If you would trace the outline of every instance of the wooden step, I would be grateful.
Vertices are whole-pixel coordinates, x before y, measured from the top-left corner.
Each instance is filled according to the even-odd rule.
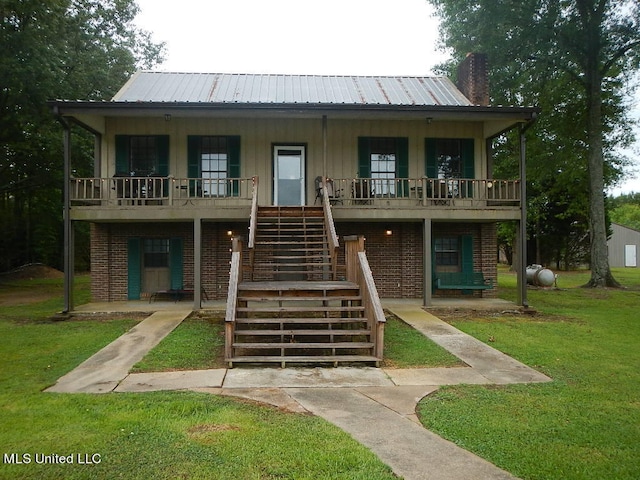
[[[283,335],[288,336],[357,336],[367,336],[371,334],[371,331],[366,329],[340,329],[336,330],[326,329],[299,329],[269,330],[240,330],[236,329],[234,333],[238,336],[279,336]]]
[[[233,342],[233,348],[252,349],[335,349],[366,349],[374,347],[374,342],[322,342],[318,343],[304,342],[297,343],[293,342],[263,343],[241,342]]]
[[[364,311],[364,306],[335,306],[322,307],[320,312],[317,307],[311,306],[274,306],[272,307],[268,306],[266,307],[237,307],[237,312],[242,313],[288,313],[286,312],[295,313],[319,313],[342,312],[359,312]]]
[[[266,295],[248,295],[241,291],[240,290],[238,297],[238,301],[246,301],[279,302],[289,302],[293,301],[298,302],[307,302],[311,301],[313,302],[358,301],[362,301],[362,297],[359,295],[355,295],[315,296],[294,295],[290,296]]]
[[[258,218],[265,216],[286,217],[314,217],[324,217],[324,212],[323,207],[299,206],[262,206],[258,208]]]
[[[331,291],[348,289],[351,290],[359,290],[359,286],[355,283],[346,281],[324,281],[304,282],[304,283],[292,281],[266,281],[262,282],[241,282],[238,289],[245,290],[282,291],[289,291],[293,290],[304,291]]]
[[[226,359],[224,361],[231,363],[280,363],[284,365],[286,363],[320,363],[324,362],[329,363],[347,362],[351,363],[372,362],[379,363],[381,360],[373,356],[344,354],[340,355],[296,356],[277,355],[271,356],[238,356]]]
[[[331,324],[333,325],[354,323],[364,323],[368,321],[366,318],[360,317],[347,317],[343,316],[327,317],[319,317],[265,317],[261,318],[251,317],[240,317],[236,318],[236,323],[239,324],[293,324],[310,324]]]

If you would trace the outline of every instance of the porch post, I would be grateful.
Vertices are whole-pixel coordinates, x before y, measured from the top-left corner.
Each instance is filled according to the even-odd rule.
[[[519,236],[517,258],[517,276],[518,304],[528,308],[526,275],[527,257],[527,207],[526,184],[526,138],[524,133],[525,129],[521,127],[520,136],[520,205],[521,216],[519,221],[518,236]]]
[[[328,166],[327,164],[328,162],[328,128],[327,124],[328,120],[326,115],[323,115],[322,120],[322,126],[323,148],[323,166],[322,175],[327,178],[328,174],[327,170]]]
[[[430,306],[432,302],[432,269],[433,269],[431,252],[432,238],[432,219],[424,219],[423,222],[423,306]]]
[[[194,310],[201,310],[201,290],[202,292],[201,277],[202,241],[202,222],[200,218],[194,218],[194,260],[193,258],[194,265],[194,291],[193,295],[194,303]]]
[[[63,193],[64,197],[63,202],[63,224],[64,236],[63,259],[64,281],[64,308],[63,313],[67,313],[73,310],[74,306],[73,292],[74,276],[74,257],[73,226],[70,216],[70,190],[71,168],[71,134],[70,125],[60,117],[61,122],[63,125],[63,141],[64,161],[63,174],[64,182]]]

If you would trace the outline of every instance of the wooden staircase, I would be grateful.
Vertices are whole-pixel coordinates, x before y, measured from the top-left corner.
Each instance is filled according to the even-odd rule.
[[[322,207],[258,207],[254,247],[244,281],[238,279],[234,298],[230,298],[227,305],[226,360],[230,366],[239,363],[279,363],[283,368],[288,364],[330,364],[364,362],[379,364],[375,339],[378,332],[372,319],[367,317],[360,284],[351,281],[335,280],[335,269],[328,244],[325,212]],[[230,283],[230,296],[232,292],[233,277]]]
[[[285,281],[296,280],[300,281],[321,280],[328,278],[332,275],[325,225],[324,212],[322,207],[306,207],[259,207],[257,213],[256,241],[253,262],[253,280]]]

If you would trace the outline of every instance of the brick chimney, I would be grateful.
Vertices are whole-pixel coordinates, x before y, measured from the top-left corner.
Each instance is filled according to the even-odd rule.
[[[466,57],[459,66],[456,86],[474,105],[483,106],[489,106],[489,91],[488,78],[487,55],[482,53],[468,53]]]

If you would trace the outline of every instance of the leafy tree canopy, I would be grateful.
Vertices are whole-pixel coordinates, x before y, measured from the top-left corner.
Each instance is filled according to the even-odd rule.
[[[46,104],[47,100],[58,99],[102,100],[110,98],[137,68],[149,68],[163,60],[164,45],[152,42],[149,33],[139,29],[132,23],[139,9],[134,0],[0,0],[0,164],[0,229],[4,232],[0,242],[0,250],[7,253],[0,261],[0,270],[5,270],[25,262],[38,261],[57,266],[61,256],[62,160],[61,130]],[[74,164],[89,166],[92,156],[88,153]],[[74,139],[79,145],[92,143],[77,132]]]
[[[489,0],[429,0],[435,7],[441,22],[442,46],[453,51],[454,61],[441,67],[449,72],[468,51],[488,53],[493,104],[535,104],[542,108],[543,114],[531,132],[528,141],[528,170],[531,224],[555,225],[554,229],[559,235],[567,224],[582,225],[588,236],[577,234],[575,238],[587,238],[590,248],[589,257],[592,268],[591,286],[617,286],[610,272],[606,248],[605,187],[613,184],[622,176],[627,160],[617,152],[634,141],[628,111],[630,80],[640,66],[640,4],[635,0],[508,0],[500,2]],[[505,169],[514,169],[507,159]]]

